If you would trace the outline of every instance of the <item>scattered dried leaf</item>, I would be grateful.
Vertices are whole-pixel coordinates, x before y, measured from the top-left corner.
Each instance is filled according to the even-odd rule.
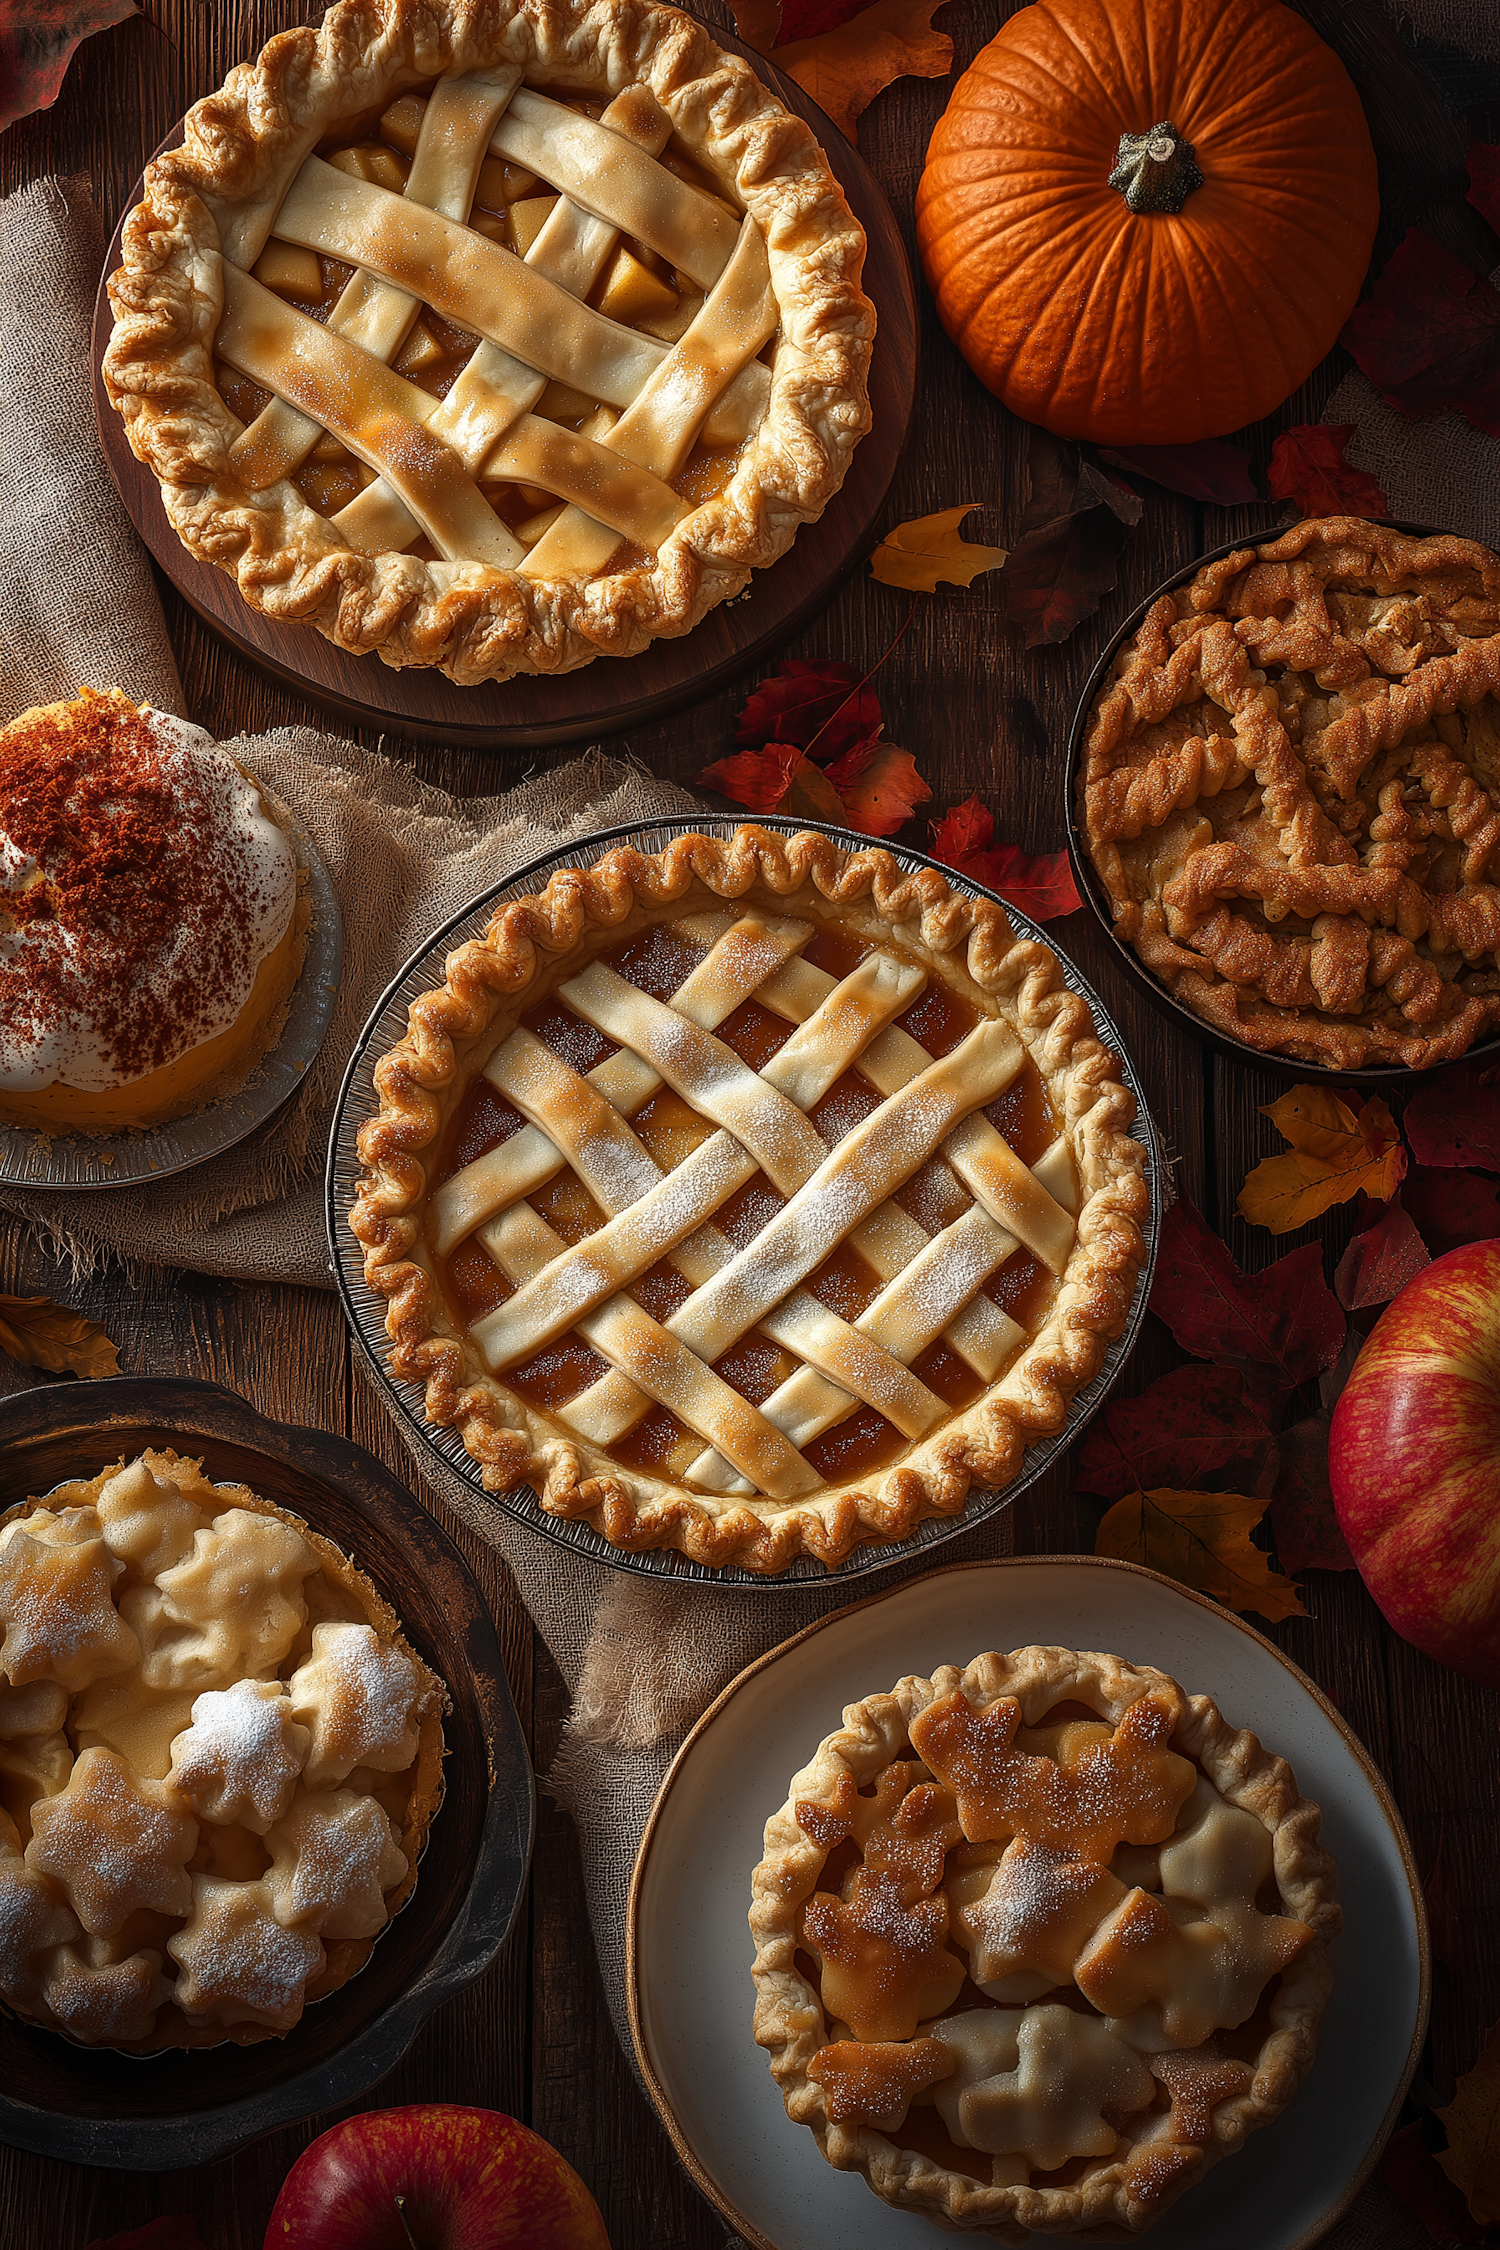
[[[773,743],[762,750],[737,753],[706,768],[697,777],[700,786],[709,787],[754,813],[778,812],[791,817],[843,824],[844,804],[824,772],[797,747]]]
[[[1486,1069],[1468,1066],[1425,1086],[1406,1104],[1402,1123],[1413,1155],[1420,1164],[1436,1167],[1472,1167],[1500,1171],[1500,1077],[1493,1065]]]
[[[1278,1236],[1309,1222],[1337,1203],[1351,1199],[1361,1189],[1382,1202],[1393,1194],[1406,1169],[1406,1153],[1389,1109],[1381,1097],[1373,1097],[1356,1112],[1330,1091],[1300,1084],[1263,1111],[1290,1145],[1290,1151],[1267,1159],[1252,1170],[1241,1191],[1237,1207],[1248,1223],[1261,1225]]]
[[[1253,1451],[1269,1435],[1265,1409],[1247,1393],[1243,1378],[1237,1370],[1201,1365],[1176,1369],[1133,1399],[1116,1399],[1097,1416],[1073,1459],[1074,1488],[1112,1500],[1159,1484],[1191,1485]]]
[[[820,762],[842,756],[846,751],[880,733],[884,721],[877,697],[853,665],[828,659],[808,660],[792,658],[785,661],[749,695],[737,722],[735,739],[740,746],[756,748],[772,744],[793,745],[805,750],[816,744]]]
[[[1412,227],[1385,267],[1370,298],[1355,308],[1339,339],[1389,404],[1414,419],[1452,410],[1489,435],[1500,436],[1500,293],[1419,227]]]
[[[1389,512],[1386,496],[1374,478],[1345,460],[1345,449],[1357,426],[1302,425],[1282,433],[1275,439],[1267,476],[1272,496],[1292,502],[1304,516],[1345,515],[1367,518],[1386,516]]]
[[[870,568],[876,580],[911,591],[935,591],[939,580],[968,587],[976,575],[999,567],[1006,562],[1006,549],[964,542],[958,528],[977,503],[970,503],[900,524],[874,549]]]
[[[1403,1187],[1403,1202],[1434,1258],[1466,1243],[1500,1236],[1500,1186],[1472,1170],[1410,1166]]]
[[[0,0],[0,133],[16,121],[51,105],[57,98],[74,51],[81,42],[137,13],[136,0]]]
[[[930,18],[943,0],[873,0],[873,4],[817,35],[788,38],[787,4],[783,4],[782,43],[775,48],[772,59],[819,105],[847,138],[854,140],[859,115],[887,85],[904,76],[942,77],[952,68],[953,44],[948,36],[933,29]]]
[[[1334,1290],[1345,1310],[1353,1311],[1388,1303],[1431,1259],[1416,1227],[1396,1196],[1373,1225],[1350,1239],[1334,1275]]]
[[[918,773],[911,754],[882,738],[857,746],[819,775],[819,780],[832,788],[842,809],[834,818],[866,835],[884,837],[895,834],[911,816],[916,806],[931,799],[932,792]]]
[[[1272,1621],[1306,1614],[1293,1584],[1271,1568],[1269,1557],[1252,1543],[1249,1533],[1264,1515],[1264,1503],[1243,1495],[1163,1489],[1129,1494],[1108,1511],[1098,1530],[1095,1553],[1145,1565],[1240,1612],[1252,1612]]]
[[[1500,2223],[1500,2027],[1498,2023],[1491,2031],[1473,2069],[1459,2077],[1451,2103],[1435,2112],[1447,2130],[1449,2146],[1436,2157],[1439,2165],[1464,2196],[1470,2216],[1481,2225]]]
[[[1149,1304],[1184,1348],[1219,1365],[1239,1369],[1251,1384],[1262,1383],[1277,1391],[1295,1388],[1333,1366],[1342,1352],[1347,1325],[1342,1309],[1323,1277],[1321,1249],[1315,1244],[1306,1244],[1249,1278],[1191,1203],[1181,1197],[1163,1219],[1157,1269]]]
[[[43,1296],[28,1298],[0,1295],[0,1349],[21,1363],[56,1372],[68,1371],[85,1378],[115,1376],[119,1371],[116,1347],[101,1326]]]
[[[1007,903],[1039,923],[1080,910],[1081,902],[1066,853],[1027,855],[1011,844],[993,845],[994,819],[976,795],[948,812],[940,822],[931,824],[931,856],[999,894]]]
[[[1480,2242],[1484,2235],[1469,2216],[1461,2194],[1445,2176],[1426,2140],[1424,2123],[1418,2119],[1391,2136],[1381,2161],[1378,2176],[1408,2209],[1435,2242],[1468,2245]]]
[[[1028,432],[1029,497],[1021,537],[1011,549],[1001,573],[1002,615],[1025,628],[1027,647],[1066,639],[1115,584],[1119,556],[1142,511],[1140,496],[1057,440],[1041,449],[1035,430]]]
[[[1258,502],[1261,497],[1251,473],[1250,456],[1241,448],[1218,438],[1190,445],[1137,447],[1123,450],[1101,448],[1100,456],[1105,462],[1144,477],[1168,489],[1210,504],[1227,505]]]
[[[1280,1563],[1293,1576],[1312,1568],[1340,1571],[1357,1568],[1338,1522],[1328,1477],[1328,1444],[1332,1407],[1325,1407],[1281,1433],[1275,1442],[1275,1462],[1269,1519]]]

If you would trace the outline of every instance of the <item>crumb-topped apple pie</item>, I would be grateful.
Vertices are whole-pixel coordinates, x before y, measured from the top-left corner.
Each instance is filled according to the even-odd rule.
[[[438,666],[459,684],[564,670],[686,631],[780,555],[837,491],[869,416],[866,382],[875,312],[859,287],[866,241],[823,154],[800,119],[690,18],[651,1],[341,0],[317,26],[284,31],[187,115],[183,145],[152,160],[109,289],[116,322],[103,374],[134,451],[157,475],[169,520],[192,553],[233,574],[248,603],[394,665]]]
[[[1333,1863],[1319,1842],[1319,1809],[1301,1797],[1289,1766],[1163,1673],[1109,1656],[1032,1646],[911,1678],[849,1707],[767,1824],[750,1919],[757,1946],[755,2030],[792,2119],[808,2126],[831,2164],[861,2171],[885,2201],[1006,2242],[1094,2227],[1139,2232],[1212,2164],[1285,2109],[1310,2066],[1331,1979],[1326,1946],[1340,1928]]]
[[[1157,601],[1117,655],[1089,716],[1078,780],[1079,819],[1120,935],[1175,997],[1210,1026],[1249,1047],[1339,1069],[1449,1061],[1500,1025],[1500,556],[1456,536],[1415,537],[1355,518],[1306,520],[1278,537],[1222,556]]]
[[[441,1792],[443,1685],[409,1646],[388,1606],[354,1564],[304,1522],[240,1486],[210,1484],[199,1462],[153,1451],[10,1512],[0,1536],[0,1999],[26,2018],[86,2043],[137,2050],[259,2041],[292,2030],[307,2005],[348,1981],[415,1885],[417,1860]]]
[[[586,1521],[622,1547],[675,1546],[698,1561],[776,1572],[806,1553],[831,1566],[863,1540],[902,1537],[927,1516],[957,1514],[971,1485],[1005,1486],[1035,1434],[1056,1431],[1125,1322],[1141,1261],[1148,1197],[1131,1093],[1048,947],[1017,937],[999,904],[956,892],[937,869],[906,871],[886,852],[744,826],[726,840],[686,833],[655,856],[617,847],[595,866],[555,872],[542,895],[501,904],[484,936],[449,953],[446,985],[411,1002],[406,1036],[374,1068],[381,1109],[358,1133],[365,1170],[351,1215],[370,1286],[387,1300],[392,1372],[423,1386],[428,1420],[457,1428],[491,1491],[529,1483],[552,1514]]]

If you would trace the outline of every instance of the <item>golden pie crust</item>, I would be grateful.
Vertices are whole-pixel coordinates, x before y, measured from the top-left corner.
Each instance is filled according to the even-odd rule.
[[[306,2005],[335,1991],[365,1965],[376,1937],[411,1896],[429,1826],[441,1800],[447,1689],[410,1645],[390,1607],[352,1560],[299,1517],[239,1485],[210,1483],[199,1460],[150,1450],[8,1511],[0,1528],[0,2001],[28,2019],[83,2043],[135,2052],[258,2042],[292,2030]]]
[[[682,634],[782,553],[836,492],[870,416],[866,380],[876,316],[859,286],[866,240],[805,124],[684,14],[641,0],[594,6],[503,0],[478,11],[443,0],[341,0],[317,26],[284,31],[187,115],[184,143],[147,166],[144,199],[124,223],[122,266],[108,282],[115,323],[103,375],[134,452],[158,478],[168,519],[192,554],[233,575],[245,600],[271,617],[314,626],[339,647],[399,666],[437,666],[460,684],[573,669],[601,654],[631,656],[657,636]],[[539,363],[497,335],[464,427],[425,431],[435,399],[331,339],[251,275],[278,223],[312,198],[311,240],[358,269],[361,243],[420,289],[424,272],[461,291],[446,313],[478,345],[480,299],[460,284],[456,242],[480,265],[490,333],[525,279],[502,233],[469,228],[472,171],[449,177],[438,130],[428,172],[442,188],[404,205],[422,235],[407,252],[388,230],[405,198],[334,171],[321,157],[374,132],[393,100],[444,89],[460,134],[487,98],[472,163],[485,154],[493,111],[521,80],[556,126],[557,103],[611,105],[610,130],[670,142],[718,197],[654,171],[710,228],[747,213],[741,248],[759,277],[743,304],[731,290],[712,334],[697,321],[667,358],[673,397],[724,392],[715,353],[756,389],[741,453],[727,484],[660,536],[678,473],[579,423],[581,437],[529,413],[493,425],[532,465],[495,471],[491,436],[469,440],[503,388]],[[246,431],[215,385],[216,354],[232,331],[253,357],[259,329],[296,334],[280,361],[285,399],[347,440],[348,367],[386,387],[352,409],[366,465],[423,490],[447,541],[377,547],[355,544],[284,475],[268,483],[264,448],[234,451]],[[516,490],[600,492],[613,479],[629,520],[647,526],[604,565],[563,540],[536,576],[471,479],[510,474]],[[554,320],[562,288],[606,358],[625,332],[575,300],[599,293],[571,243],[539,282]],[[608,161],[585,148],[575,175],[585,195],[632,151]],[[572,345],[552,349],[552,379],[582,384]],[[310,346],[336,355],[311,378],[295,372]],[[661,359],[665,347],[638,333],[628,349]],[[705,300],[710,312],[740,257],[738,250]],[[600,224],[571,205],[581,236]],[[405,350],[394,329],[376,357]],[[773,366],[755,356],[774,332]],[[329,218],[329,194],[353,201]],[[367,298],[395,286],[364,279]]]
[[[848,1708],[765,1826],[765,1855],[753,1878],[755,2029],[791,2118],[809,2127],[831,2164],[862,2172],[884,2201],[1008,2243],[1087,2228],[1139,2233],[1213,2163],[1286,2108],[1309,2069],[1332,1977],[1326,1948],[1341,1926],[1334,1864],[1319,1842],[1319,1816],[1286,1764],[1162,1672],[1108,1655],[1034,1646],[909,1678]]]
[[[1119,652],[1089,716],[1077,787],[1079,819],[1120,936],[1178,1000],[1217,1031],[1256,1050],[1339,1069],[1441,1063],[1461,1055],[1500,1022],[1500,700],[1500,557],[1472,541],[1448,535],[1418,538],[1356,518],[1308,519],[1279,537],[1206,563],[1189,582],[1161,597]]]
[[[484,936],[450,953],[445,986],[411,1003],[407,1035],[374,1066],[381,1110],[359,1129],[365,1173],[351,1215],[370,1287],[387,1300],[393,1375],[424,1386],[427,1420],[458,1431],[491,1492],[529,1483],[552,1515],[586,1521],[620,1547],[675,1546],[696,1561],[777,1573],[805,1554],[833,1566],[864,1540],[902,1538],[927,1516],[958,1514],[972,1484],[999,1489],[1017,1475],[1030,1440],[1058,1429],[1125,1323],[1141,1261],[1148,1197],[1131,1093],[1047,946],[1016,937],[999,904],[957,893],[936,869],[908,873],[880,848],[850,853],[816,832],[784,837],[747,824],[726,840],[689,833],[655,855],[618,847],[593,867],[555,872],[542,895],[501,905]],[[554,1384],[555,1358],[572,1352],[581,1371]]]

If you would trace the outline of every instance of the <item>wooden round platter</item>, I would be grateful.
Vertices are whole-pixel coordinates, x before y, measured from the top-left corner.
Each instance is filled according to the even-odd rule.
[[[278,623],[246,604],[231,576],[199,561],[182,545],[166,518],[155,478],[134,456],[104,389],[100,364],[113,324],[103,278],[96,299],[92,344],[96,416],[106,461],[136,527],[159,566],[182,597],[244,657],[297,692],[315,697],[353,722],[440,741],[524,750],[560,745],[642,725],[707,696],[792,638],[869,552],[908,435],[916,396],[918,351],[914,286],[905,246],[882,190],[851,144],[798,86],[741,43],[720,34],[720,44],[741,54],[816,134],[869,241],[863,286],[877,308],[878,328],[870,376],[872,427],[854,453],[844,485],[818,522],[801,527],[791,550],[769,569],[755,573],[745,594],[712,610],[688,636],[658,641],[629,660],[601,657],[575,672],[460,688],[436,669],[393,669],[374,655],[347,655],[310,626]],[[104,264],[106,278],[119,263],[122,215]],[[181,144],[180,122],[156,153]],[[139,181],[127,201],[127,212],[141,199]]]

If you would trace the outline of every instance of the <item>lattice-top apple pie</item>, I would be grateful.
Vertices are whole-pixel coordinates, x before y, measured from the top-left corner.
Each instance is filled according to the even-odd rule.
[[[998,904],[957,894],[937,870],[907,872],[881,849],[846,854],[826,836],[741,828],[728,842],[689,833],[652,858],[626,847],[498,910],[485,936],[449,954],[446,986],[411,1003],[407,1036],[375,1066],[382,1108],[359,1131],[366,1171],[352,1215],[370,1285],[388,1299],[393,1371],[424,1384],[428,1419],[457,1428],[494,1491],[527,1480],[554,1514],[584,1519],[623,1546],[675,1545],[697,1560],[777,1572],[806,1552],[832,1565],[862,1540],[902,1536],[926,1516],[957,1513],[971,1484],[1005,1485],[1035,1433],[1056,1430],[1125,1321],[1140,1264],[1147,1194],[1131,1095],[1047,947],[1017,939]]]
[[[0,1530],[0,1999],[25,2017],[88,2044],[141,2050],[257,2041],[290,2031],[307,2005],[348,1981],[416,1882],[416,1862],[441,1792],[443,1686],[412,1649],[372,1583],[325,1537],[244,1487],[209,1483],[199,1462],[151,1451],[11,1512]]]
[[[1120,934],[1175,997],[1211,1026],[1250,1047],[1338,1068],[1446,1062],[1500,1025],[1500,699],[1500,556],[1457,536],[1414,537],[1356,519],[1306,520],[1276,539],[1223,556],[1157,602],[1118,655],[1090,716],[1078,782],[1080,819]]]
[[[158,476],[168,517],[191,552],[233,573],[247,602],[395,665],[437,665],[461,684],[566,669],[685,631],[783,551],[837,490],[869,416],[866,380],[875,313],[859,287],[865,239],[808,128],[688,17],[645,0],[499,0],[479,10],[448,0],[340,0],[318,27],[284,32],[187,116],[184,145],[153,160],[109,287],[116,323],[103,371],[136,453]]]
[[[1139,2232],[1208,2167],[1285,2108],[1309,2068],[1331,1978],[1326,1946],[1340,1928],[1333,1864],[1319,1842],[1319,1808],[1301,1798],[1289,1767],[1163,1673],[1108,1656],[1033,1646],[911,1678],[848,1708],[767,1825],[750,1918],[757,1945],[755,2030],[792,2118],[809,2126],[830,2163],[862,2171],[884,2200],[1008,2242],[1091,2227]]]

